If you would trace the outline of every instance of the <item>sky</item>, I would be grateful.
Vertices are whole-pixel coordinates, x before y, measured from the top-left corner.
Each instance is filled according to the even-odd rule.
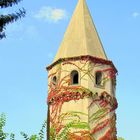
[[[6,30],[7,38],[0,41],[0,113],[4,112],[7,117],[7,123],[5,129],[6,131],[15,133],[18,140],[22,139],[19,134],[22,130],[28,134],[38,133],[44,120],[47,118],[47,106],[46,102],[47,94],[47,72],[45,67],[51,64],[61,42],[64,34],[69,22],[78,0],[46,0],[32,1],[24,0],[16,6],[2,10],[0,12],[6,14],[17,10],[23,7],[26,9],[27,13],[25,18],[15,23],[8,25]],[[107,55],[109,59],[113,61],[118,70],[117,83],[117,89],[116,93],[119,105],[117,111],[117,135],[123,137],[127,140],[139,140],[140,112],[140,104],[139,83],[140,75],[139,71],[140,67],[140,23],[140,0],[119,0],[115,1],[111,0],[87,0],[87,3]]]

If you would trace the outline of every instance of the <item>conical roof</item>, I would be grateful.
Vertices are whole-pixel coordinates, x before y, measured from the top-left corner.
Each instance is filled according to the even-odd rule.
[[[71,20],[67,29],[64,36],[63,40],[57,53],[55,57],[54,62],[61,58],[66,58],[79,56],[88,55],[95,57],[96,57],[108,60],[107,59],[107,57],[103,48],[99,37],[94,24],[91,16],[86,3],[85,0],[79,0],[76,8]]]

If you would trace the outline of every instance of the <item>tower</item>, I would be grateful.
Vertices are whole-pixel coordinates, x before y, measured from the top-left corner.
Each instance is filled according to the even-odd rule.
[[[48,139],[51,140],[116,140],[116,118],[115,111],[117,107],[117,101],[115,97],[116,75],[117,71],[111,60],[108,60],[97,32],[86,3],[85,0],[79,0],[77,6],[70,22],[59,49],[56,55],[52,64],[47,67],[48,73],[48,134]]]

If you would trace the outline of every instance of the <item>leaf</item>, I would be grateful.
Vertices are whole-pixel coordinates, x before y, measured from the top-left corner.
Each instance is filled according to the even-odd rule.
[[[104,109],[99,109],[98,111],[94,113],[89,117],[89,121],[95,121],[102,118],[106,113],[108,109],[106,108],[102,108]]]
[[[89,131],[90,128],[87,122],[76,122],[72,124],[71,124],[70,128],[79,129],[88,129]]]
[[[26,140],[30,140],[27,134],[23,132],[20,132],[20,133],[24,138]]]
[[[10,136],[10,140],[15,140],[15,134],[11,133]]]

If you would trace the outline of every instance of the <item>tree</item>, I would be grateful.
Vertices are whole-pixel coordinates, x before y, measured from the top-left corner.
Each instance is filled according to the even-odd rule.
[[[6,118],[5,114],[0,114],[0,140],[6,140],[6,138],[10,138],[10,140],[15,140],[15,135],[12,133],[8,134],[10,133],[3,132],[5,131],[3,129],[6,123]],[[41,129],[38,134],[34,134],[30,136],[29,137],[26,133],[22,132],[20,133],[23,137],[23,139],[28,140],[43,140],[44,139],[45,131],[44,131],[46,128],[46,121],[44,121],[44,123],[42,125]]]
[[[5,126],[6,118],[5,114],[1,114],[0,117],[0,140],[3,140],[7,138],[8,134],[9,133],[5,133],[3,130],[4,126]]]
[[[4,113],[3,113],[1,114],[0,115],[0,140],[4,140],[9,136],[10,136],[10,140],[15,140],[15,135],[13,133],[9,134],[5,132],[4,131],[3,129],[6,123],[6,117]]]
[[[4,38],[5,37],[6,37],[5,33],[6,25],[13,22],[18,21],[16,20],[20,19],[25,16],[26,12],[24,8],[20,9],[18,10],[20,11],[13,13],[5,15],[1,14],[0,15],[0,39]],[[0,0],[0,6],[1,10],[3,8],[11,7],[15,4],[17,4],[22,0]]]
[[[39,133],[38,134],[34,134],[30,136],[29,137],[26,133],[22,132],[21,133],[21,134],[25,140],[43,140],[44,136],[45,131],[44,133],[44,131],[46,127],[46,120],[42,125],[42,127]]]

